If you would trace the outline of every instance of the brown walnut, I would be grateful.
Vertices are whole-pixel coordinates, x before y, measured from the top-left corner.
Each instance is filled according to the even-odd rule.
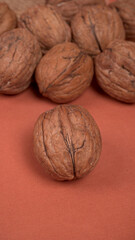
[[[106,6],[100,5],[96,5],[92,6],[84,7],[73,19],[71,23],[71,27],[73,34],[74,41],[78,44],[79,47],[89,54],[93,56],[98,54],[104,50],[109,43],[115,39],[124,39],[125,37],[125,33],[122,21],[119,16],[115,8],[110,9],[112,8]]]
[[[104,52],[97,56],[95,60],[96,64],[96,74],[97,80],[102,89],[111,96],[116,99],[124,102],[131,103],[135,102],[135,43],[133,42],[121,40],[116,40],[109,44],[109,45],[105,50]]]
[[[17,21],[16,14],[11,10],[7,4],[3,2],[4,3],[0,3],[0,35],[5,32],[13,29],[16,27]]]
[[[123,21],[126,33],[126,39],[128,40],[135,41],[135,0],[118,0],[110,4],[110,6],[115,6],[119,14]]]
[[[34,148],[35,156],[45,169],[54,179],[63,181],[64,180],[71,180],[75,179],[80,178],[87,174],[94,168],[96,164],[99,159],[101,151],[101,138],[99,129],[95,121],[88,111],[80,106],[70,105],[60,105],[55,108],[51,110],[40,115],[35,125],[34,130]]]
[[[63,20],[62,16],[58,13],[57,12],[53,6],[48,5],[44,6],[40,5],[37,5],[30,8],[24,13],[20,16],[19,25],[21,27],[27,28],[28,30],[36,36],[40,44],[42,51],[44,52],[59,43],[65,42],[71,40],[71,32],[70,28],[67,23]]]
[[[37,40],[36,39],[28,30],[20,28],[21,29],[17,28],[17,29],[12,30],[2,34],[0,37],[0,93],[9,94],[16,94],[21,92],[27,88],[30,85],[32,76],[36,66],[38,63],[41,57],[41,51]]]
[[[90,56],[85,54],[78,48],[76,44],[72,43],[63,43],[57,45],[47,52],[47,54],[42,58],[37,67],[36,72],[36,81],[38,85],[40,93],[44,96],[49,98],[53,101],[59,103],[65,103],[73,100],[81,95],[86,88],[88,88],[92,80],[93,74],[93,62]]]
[[[69,23],[75,14],[76,15],[80,9],[84,6],[92,5],[95,4],[104,3],[104,0],[48,0],[47,3],[54,5],[61,14],[65,20],[67,20]]]

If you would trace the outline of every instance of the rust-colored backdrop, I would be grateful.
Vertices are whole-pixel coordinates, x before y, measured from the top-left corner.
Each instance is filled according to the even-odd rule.
[[[103,146],[102,154],[99,162],[94,171],[86,177],[77,181],[71,182],[57,182],[46,176],[42,168],[34,159],[32,148],[32,136],[34,123],[41,112],[48,110],[56,105],[40,96],[35,86],[33,86],[21,94],[14,96],[10,96],[0,95],[0,240],[100,240],[135,240],[135,104],[126,104],[113,100],[105,94],[93,83],[93,86],[86,90],[84,94],[71,104],[79,104],[83,106],[92,114],[99,126],[102,134]],[[23,9],[25,4],[31,5],[32,1],[8,0],[8,2],[17,9]],[[32,2],[39,2],[38,0]]]

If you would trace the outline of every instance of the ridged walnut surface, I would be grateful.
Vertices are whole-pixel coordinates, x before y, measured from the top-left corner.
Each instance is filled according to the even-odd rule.
[[[93,74],[93,62],[90,56],[87,55],[80,51],[76,44],[72,43],[62,43],[64,44],[59,44],[54,47],[50,50],[47,53],[41,60],[38,65],[36,71],[36,81],[38,85],[40,93],[44,96],[49,98],[53,101],[59,103],[65,103],[71,101],[76,98],[80,96],[86,88],[88,88],[92,80]]]
[[[135,102],[135,43],[127,41],[126,41],[119,40],[112,42],[105,51],[96,57],[96,76],[99,84],[103,90],[111,96],[116,99],[124,102],[131,103]]]
[[[38,40],[43,51],[44,52],[59,43],[65,42],[71,40],[71,32],[70,28],[66,22],[63,19],[59,13],[57,13],[57,12],[53,6],[49,5],[44,6],[40,5],[37,5],[30,8],[24,13],[20,16],[19,22],[19,26],[22,27],[26,28],[37,37]]]
[[[104,3],[104,0],[50,0],[46,1],[46,2],[53,5],[57,8],[64,18],[66,20],[70,22],[73,16],[77,14],[80,9],[82,9],[83,6],[86,6],[94,4],[99,4]]]
[[[7,4],[3,2],[4,3],[0,3],[0,35],[5,32],[11,30],[15,28],[17,24],[17,21],[16,14],[9,8]]]
[[[36,66],[39,61],[41,57],[41,51],[38,43],[36,39],[28,30],[24,29],[19,29],[19,28],[7,32],[1,35],[0,38],[0,93],[9,94],[16,94],[21,92],[27,88],[30,84],[31,82],[31,78]]]
[[[98,54],[103,51],[108,44],[115,39],[125,39],[125,33],[122,21],[119,16],[115,8],[110,9],[112,8],[106,6],[98,5],[94,5],[96,6],[91,6],[85,7],[74,17],[71,23],[71,26],[73,34],[74,41],[78,44],[79,47],[89,54],[93,56]]]
[[[126,39],[128,40],[135,41],[135,0],[117,0],[117,1],[111,4],[111,6],[115,6],[119,14],[123,21],[126,33]]]
[[[34,132],[34,151],[36,157],[45,169],[51,176],[57,180],[71,180],[82,177],[91,171],[95,166],[99,158],[101,151],[101,138],[99,130],[97,125],[93,118],[88,111],[83,108],[79,106],[71,105],[60,105],[55,108],[51,110],[40,115],[35,125]]]

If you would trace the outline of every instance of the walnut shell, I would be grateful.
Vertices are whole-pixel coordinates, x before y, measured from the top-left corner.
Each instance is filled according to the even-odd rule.
[[[133,42],[126,41],[122,40],[115,40],[115,41],[109,44],[109,45],[104,52],[97,56],[95,60],[96,64],[96,74],[97,80],[102,89],[111,96],[116,99],[124,102],[131,103],[135,102],[135,43]]]
[[[94,168],[96,164],[99,159],[101,151],[101,138],[99,129],[95,121],[88,111],[80,106],[70,105],[60,105],[55,108],[47,112],[41,114],[38,119],[35,125],[34,130],[34,148],[35,156],[45,169],[54,179],[63,181],[64,180],[71,180],[75,179],[80,178],[87,174]]]
[[[98,54],[104,50],[109,43],[115,39],[124,39],[125,37],[125,33],[123,25],[121,20],[115,8],[110,9],[112,8],[105,6],[100,5],[96,5],[94,6],[84,7],[73,19],[71,22],[71,27],[73,34],[74,41],[78,44],[79,47],[89,54],[93,56]]]
[[[118,11],[119,14],[123,21],[126,33],[126,39],[128,40],[135,41],[135,0],[118,0],[114,2],[110,5],[113,6],[115,6]]]
[[[84,6],[95,4],[104,3],[104,0],[48,0],[47,3],[54,5],[61,14],[65,20],[67,20],[69,23],[75,14],[76,15],[80,9]]]
[[[0,35],[5,32],[11,30],[15,28],[17,24],[17,20],[16,15],[9,7],[6,3],[2,2],[4,3],[0,3]]]
[[[17,28],[17,29],[12,30],[5,33],[0,36],[0,93],[9,94],[16,94],[21,92],[27,88],[30,84],[31,82],[31,78],[36,66],[39,61],[41,57],[41,51],[38,43],[36,39],[29,31],[25,29],[20,28],[22,29]]]
[[[37,67],[35,77],[37,83],[39,88],[40,93],[44,96],[49,98],[53,101],[59,103],[65,103],[73,100],[82,94],[85,89],[88,88],[92,80],[93,74],[93,62],[90,56],[87,55],[80,51],[76,44],[72,43],[63,43],[57,45],[47,52],[47,54],[42,58]]]
[[[19,25],[21,27],[22,27],[26,28],[36,36],[40,44],[42,51],[44,52],[59,43],[65,42],[71,40],[71,32],[70,28],[66,22],[63,19],[60,14],[58,14],[53,6],[48,5],[44,6],[40,5],[37,5],[30,8],[24,13],[20,16]]]

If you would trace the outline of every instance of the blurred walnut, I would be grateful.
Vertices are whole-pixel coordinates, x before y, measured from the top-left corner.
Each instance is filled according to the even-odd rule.
[[[45,169],[54,179],[62,181],[65,180],[71,180],[75,179],[80,178],[87,174],[94,168],[96,164],[99,159],[101,151],[101,138],[99,129],[96,123],[93,118],[88,111],[83,108],[79,106],[71,105],[60,105],[55,108],[51,110],[40,115],[35,125],[34,132],[34,151],[36,157]]]
[[[122,40],[115,40],[114,42],[110,43],[110,44],[103,53],[99,54],[96,58],[96,74],[97,80],[102,89],[111,96],[119,100],[124,102],[131,103],[135,102],[135,43],[133,42],[126,41]]]
[[[7,4],[3,2],[4,3],[0,3],[0,35],[5,32],[13,29],[16,27],[17,21],[15,13],[9,8]]]
[[[84,6],[95,4],[104,3],[104,0],[50,0],[46,1],[46,2],[53,5],[57,8],[64,18],[65,20],[70,21],[71,21],[72,17],[77,14],[80,9]]]
[[[78,44],[79,47],[89,54],[94,56],[98,54],[104,50],[105,48],[112,40],[117,39],[124,39],[125,37],[125,33],[123,25],[121,20],[115,8],[112,9],[106,6],[99,5],[95,5],[95,6],[84,7],[73,19],[71,23],[71,26],[73,34],[74,41]]]
[[[38,43],[36,39],[28,30],[24,29],[19,29],[19,28],[7,32],[1,35],[0,38],[0,93],[9,94],[16,94],[21,92],[27,88],[30,84],[31,82],[31,78],[35,68],[41,57],[41,51]]]
[[[42,5],[46,4],[46,1],[48,0],[24,0],[26,1],[22,0],[4,0],[11,8],[12,9],[13,9],[17,16],[18,17],[25,11],[29,8],[33,6],[34,5],[38,4],[42,4]],[[3,0],[0,0],[1,1]]]
[[[47,53],[41,60],[36,70],[36,79],[39,89],[40,93],[44,96],[49,98],[53,101],[59,103],[65,103],[73,100],[81,95],[86,88],[88,88],[92,80],[93,74],[93,62],[91,57],[81,52],[77,45],[73,43],[62,43],[64,44],[59,44],[54,47],[50,50]]]
[[[71,32],[70,28],[66,22],[62,19],[61,15],[57,13],[54,7],[49,5],[45,6],[39,5],[33,6],[35,7],[30,8],[24,13],[20,16],[19,25],[20,26],[26,28],[36,36],[40,44],[41,48],[44,52],[49,49],[56,45],[56,44],[71,40]]]
[[[126,37],[128,40],[135,41],[135,0],[117,0],[117,1],[112,3],[111,6],[115,6],[119,13],[119,14],[123,21],[126,33]]]

